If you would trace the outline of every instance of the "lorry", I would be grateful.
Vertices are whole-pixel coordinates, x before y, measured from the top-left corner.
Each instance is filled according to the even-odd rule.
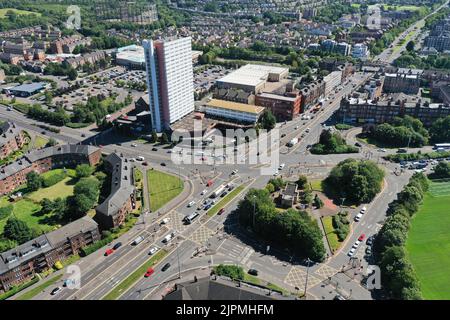
[[[288,147],[292,147],[297,144],[299,139],[297,138],[293,138],[295,139],[290,140],[287,145]]]
[[[225,186],[222,185],[214,191],[211,195],[211,198],[215,198],[219,196],[225,189]]]

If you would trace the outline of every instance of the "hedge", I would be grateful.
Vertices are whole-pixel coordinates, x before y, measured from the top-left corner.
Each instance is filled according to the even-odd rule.
[[[108,235],[108,236],[101,240],[95,243],[85,247],[81,249],[80,254],[80,256],[84,257],[87,256],[96,251],[102,247],[112,242],[113,241],[113,237],[110,235]]]
[[[54,185],[66,178],[67,174],[63,171],[56,173],[54,173],[43,179],[43,183],[44,187],[49,187]]]
[[[450,157],[450,151],[444,151],[442,152],[418,153],[413,153],[395,154],[389,155],[384,157],[386,160],[398,163],[402,161],[414,161],[418,160],[437,159],[446,158]]]
[[[0,300],[5,300],[19,292],[31,286],[39,281],[39,279],[38,277],[34,277],[33,279],[28,282],[16,287],[11,287],[11,289],[4,293],[0,295]]]

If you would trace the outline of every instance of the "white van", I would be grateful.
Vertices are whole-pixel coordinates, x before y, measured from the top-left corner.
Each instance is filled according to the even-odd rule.
[[[163,243],[167,243],[174,238],[175,234],[173,233],[169,233],[171,234],[166,235],[162,241]]]
[[[132,243],[132,245],[136,245],[135,246],[142,242],[144,239],[144,237],[142,236],[138,236]]]

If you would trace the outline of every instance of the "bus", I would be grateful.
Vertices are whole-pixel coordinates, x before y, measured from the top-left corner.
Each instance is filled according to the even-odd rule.
[[[199,213],[197,212],[195,212],[193,213],[188,216],[187,216],[183,219],[186,224],[191,224],[199,215]]]
[[[434,149],[439,150],[450,150],[450,143],[439,143],[434,145]]]

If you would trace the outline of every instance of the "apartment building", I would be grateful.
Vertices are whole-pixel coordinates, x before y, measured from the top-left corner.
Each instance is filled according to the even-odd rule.
[[[101,237],[97,224],[91,217],[85,216],[56,230],[40,236],[18,246],[10,250],[0,253],[0,293],[8,291],[11,287],[16,286],[32,278],[37,274],[52,268],[57,261],[63,261],[74,254],[78,254],[82,248],[98,241]]]
[[[59,39],[52,42],[51,41],[50,48],[51,52],[55,54],[61,54],[65,53],[67,54],[71,54],[75,48],[76,47],[81,45],[82,46],[88,46],[90,45],[92,41],[90,37],[85,38],[81,36],[77,35],[73,35],[73,36],[64,37]]]
[[[76,68],[82,66],[87,63],[94,64],[100,60],[105,58],[106,56],[105,51],[95,51],[95,52],[84,54],[77,57],[65,59],[64,63],[69,64],[71,67]]]
[[[0,195],[8,194],[18,187],[26,183],[26,176],[29,172],[33,171],[41,174],[55,168],[72,167],[82,163],[87,163],[92,166],[96,165],[100,161],[101,155],[101,150],[95,147],[86,145],[59,145],[38,150],[32,151],[26,154],[21,158],[10,164],[0,168]]]
[[[304,87],[300,90],[301,98],[301,112],[303,113],[311,107],[315,106],[319,101],[325,97],[325,82],[322,78],[311,83]]]
[[[408,74],[404,73],[386,73],[383,88],[384,93],[396,93],[401,92],[407,94],[417,94],[420,88],[420,79],[419,75],[411,73]]]
[[[149,95],[150,109],[152,117],[152,126],[157,132],[161,132],[166,129],[170,129],[170,125],[181,119],[188,114],[194,111],[194,88],[191,37],[168,41],[161,40],[155,41],[144,40],[143,43],[146,65],[147,77],[147,86],[149,89]]]
[[[283,95],[268,93],[264,92],[256,96],[255,104],[263,107],[271,111],[274,115],[278,121],[288,121],[292,120],[296,117],[301,113],[301,96],[296,92],[288,92]]]
[[[396,117],[401,117],[407,115],[414,117],[422,121],[425,126],[429,126],[439,118],[450,115],[450,106],[445,104],[431,104],[427,102],[423,102],[416,97],[408,96],[402,94],[393,95],[384,100],[378,99],[373,100],[350,98],[345,98],[341,101],[341,105],[337,115],[342,121],[350,123],[368,123],[379,124],[392,121]]]
[[[104,160],[106,169],[109,173],[111,177],[111,191],[109,195],[96,209],[96,214],[94,218],[102,230],[110,229],[122,225],[125,221],[126,216],[136,208],[134,180],[133,175],[133,164],[124,157],[114,153],[107,156]]]
[[[6,158],[12,153],[16,151],[21,149],[26,142],[24,131],[13,123],[11,122],[5,122],[0,124],[0,160]]]

